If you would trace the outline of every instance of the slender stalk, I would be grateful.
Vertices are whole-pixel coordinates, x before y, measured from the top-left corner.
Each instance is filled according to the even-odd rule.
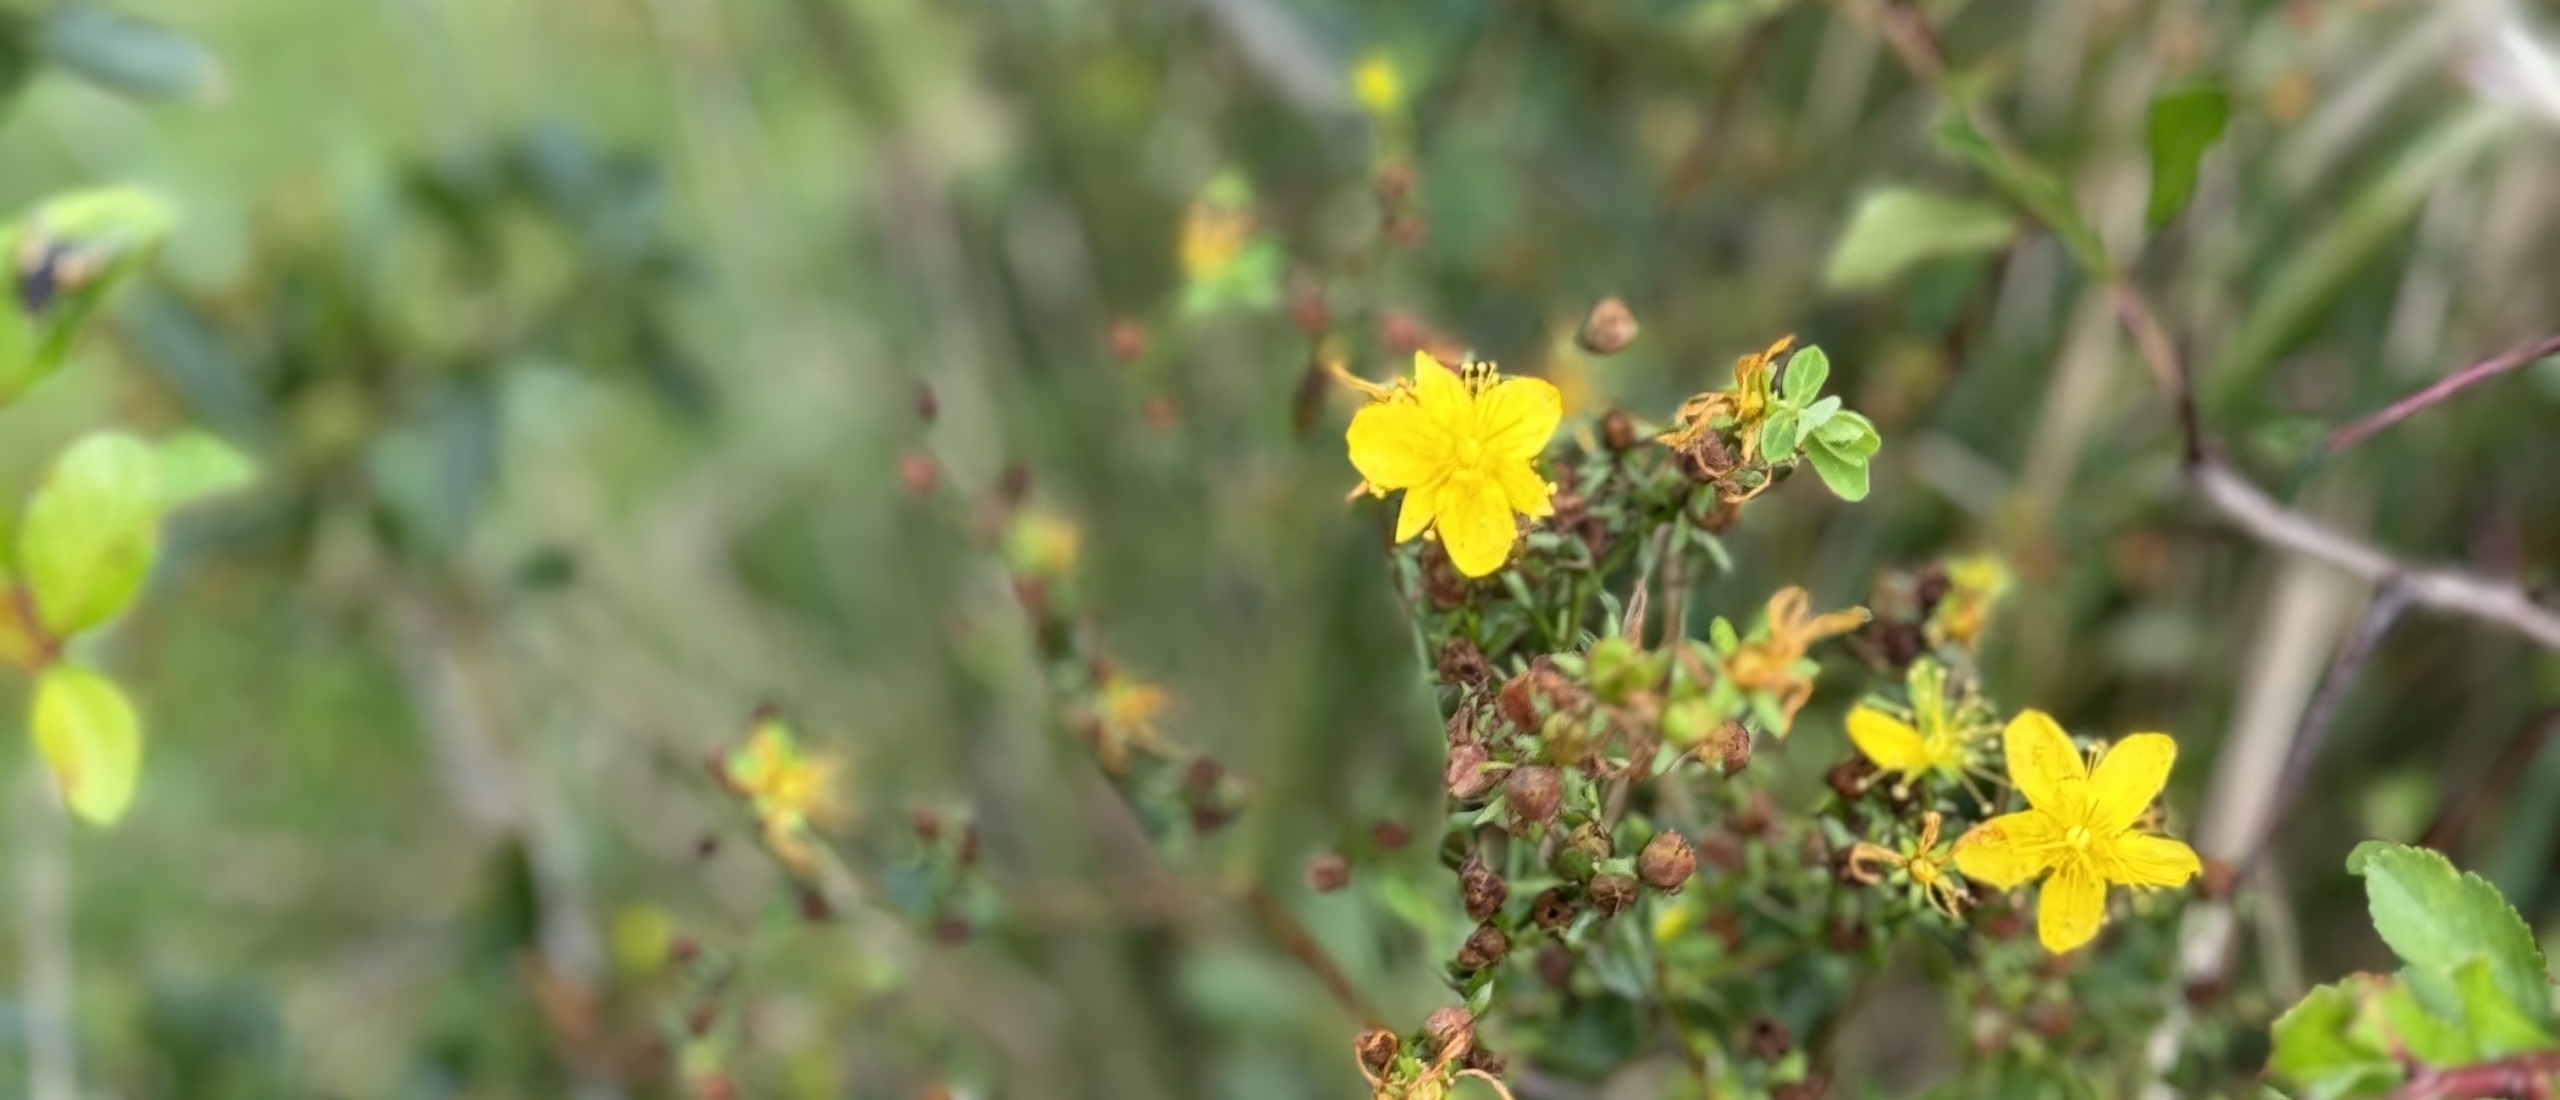
[[[74,980],[70,906],[69,823],[58,793],[40,762],[28,767],[19,793],[16,835],[21,964],[25,979],[25,1030],[28,1054],[28,1100],[79,1100],[73,1021]]]
[[[2517,370],[2560,352],[2560,335],[2551,335],[2511,348],[2497,355],[2454,372],[2376,412],[2330,433],[2308,459],[2315,461],[2344,450],[2480,382]]]

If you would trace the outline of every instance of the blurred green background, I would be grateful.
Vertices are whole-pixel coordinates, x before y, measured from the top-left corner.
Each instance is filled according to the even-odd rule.
[[[1582,415],[1618,405],[1653,423],[1779,334],[1828,348],[1838,391],[1884,429],[1872,497],[1852,506],[1798,483],[1755,503],[1696,599],[1738,617],[1790,582],[1827,607],[1863,600],[1875,571],[1969,549],[2005,554],[2020,585],[1989,653],[1994,695],[2098,735],[2165,728],[2186,747],[2168,808],[2209,855],[2248,844],[2302,702],[2369,593],[2241,539],[2184,496],[2175,424],[2088,278],[2033,228],[1848,289],[1823,276],[1861,196],[1903,186],[1999,207],[1991,187],[1929,142],[1940,104],[1878,38],[1879,5],[1758,0],[1423,0],[1391,5],[1260,0],[129,0],[118,10],[0,6],[0,195],[12,208],[90,182],[149,186],[182,214],[151,278],[126,289],[68,371],[0,415],[0,485],[15,495],[84,427],[206,425],[260,459],[257,490],[183,519],[144,604],[97,651],[141,697],[151,746],[135,811],[73,840],[69,889],[83,1096],[145,1098],[694,1096],[715,1068],[747,1096],[1255,1097],[1358,1095],[1347,1016],[1241,912],[1215,906],[1144,920],[1106,905],[1136,857],[1081,750],[1049,732],[1019,610],[965,515],[901,488],[901,456],[921,454],[969,497],[1020,462],[1034,502],[1079,528],[1078,580],[1123,666],[1169,689],[1168,733],[1225,761],[1253,792],[1215,874],[1265,884],[1400,1022],[1443,1002],[1431,928],[1464,929],[1425,843],[1359,867],[1352,890],[1315,897],[1298,868],[1387,818],[1434,835],[1442,745],[1381,557],[1377,506],[1343,506],[1342,394],[1302,433],[1292,419],[1316,342],[1290,314],[1321,294],[1326,350],[1373,379],[1400,370],[1398,324],[1561,383]],[[2560,67],[2538,3],[1921,2],[1961,77],[2071,192],[2198,367],[2205,423],[2231,460],[2308,512],[2397,553],[2551,589],[2560,571],[2560,368],[2540,363],[2303,472],[2313,439],[2442,373],[2559,326]],[[2302,797],[2275,820],[2243,971],[2280,1006],[2309,981],[2387,962],[2340,863],[2353,837],[2432,838],[2560,935],[2560,751],[2545,751],[2560,663],[2494,626],[2415,611],[2349,692]],[[700,766],[769,701],[842,762],[847,850],[896,853],[916,802],[976,816],[987,877],[1025,919],[959,946],[851,937],[807,920]],[[2231,121],[2183,215],[2147,229],[2144,108],[2159,91],[2200,80],[2228,90]],[[1223,175],[1278,256],[1242,293],[1202,293],[1179,257],[1185,210]],[[1809,790],[1837,754],[1851,676],[1821,694],[1775,767]],[[736,964],[709,1041],[687,1036],[699,994],[665,959],[677,936]],[[24,940],[0,967],[0,1095],[24,1080]],[[1571,346],[1586,308],[1622,296],[1644,325],[1626,353],[1597,360]],[[1351,73],[1365,57],[1395,76],[1392,105],[1363,107]],[[1390,172],[1411,176],[1397,225],[1376,196]],[[1145,332],[1134,363],[1111,348],[1116,321]]]

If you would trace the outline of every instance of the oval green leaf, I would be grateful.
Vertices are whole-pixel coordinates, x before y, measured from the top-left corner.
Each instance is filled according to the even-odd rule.
[[[69,665],[56,665],[46,670],[36,686],[31,726],[37,748],[52,771],[68,807],[79,818],[101,826],[114,824],[131,805],[141,759],[141,730],[134,708],[115,682],[95,672]]]

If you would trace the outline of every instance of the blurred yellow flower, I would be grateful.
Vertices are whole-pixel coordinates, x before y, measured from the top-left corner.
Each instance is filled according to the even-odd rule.
[[[1059,517],[1035,510],[1024,510],[1014,515],[1007,531],[1006,555],[1014,571],[1027,576],[1047,580],[1062,578],[1072,572],[1080,556],[1081,533],[1075,525]]]
[[[1391,115],[1401,107],[1403,100],[1402,78],[1390,58],[1382,51],[1370,51],[1358,61],[1352,72],[1352,85],[1355,98],[1364,109],[1373,116],[1383,118]]]
[[[1134,752],[1162,755],[1167,749],[1157,720],[1170,703],[1170,697],[1162,687],[1115,672],[1108,673],[1096,692],[1092,714],[1084,729],[1102,766],[1113,774],[1125,773]]]
[[[815,823],[835,816],[840,808],[832,791],[837,769],[833,760],[804,753],[782,721],[768,718],[759,721],[746,744],[731,752],[724,764],[728,783],[747,800],[775,853],[794,865],[806,863],[805,832]]]
[[[1983,554],[1957,559],[1947,564],[1948,591],[1933,609],[1924,627],[1924,634],[1931,645],[1952,643],[1969,646],[1976,641],[1991,612],[2010,587],[2010,575],[2004,563],[1997,557]]]
[[[1553,487],[1541,477],[1533,463],[1550,441],[1561,419],[1561,396],[1554,385],[1538,378],[1501,378],[1488,363],[1469,366],[1464,378],[1417,350],[1411,387],[1366,387],[1376,400],[1356,413],[1346,435],[1350,459],[1374,495],[1404,491],[1395,540],[1402,543],[1434,529],[1460,572],[1471,577],[1489,576],[1506,562],[1518,537],[1514,515],[1538,517],[1550,514]]]
[[[1807,589],[1791,586],[1772,595],[1766,607],[1766,636],[1741,643],[1724,661],[1724,672],[1737,688],[1747,691],[1765,691],[1777,695],[1784,720],[1789,723],[1812,694],[1812,681],[1807,669],[1798,666],[1812,643],[1853,630],[1866,623],[1870,614],[1861,606],[1815,616],[1809,614],[1810,598]]]
[[[1972,762],[1975,745],[1993,731],[1990,721],[1968,721],[1963,700],[1947,697],[1945,667],[1925,657],[1914,662],[1906,677],[1912,718],[1909,722],[1873,705],[1861,703],[1849,713],[1845,727],[1854,745],[1882,772],[1898,775],[1905,786],[1932,774],[1952,782],[1962,780]]]
[[[2010,722],[2003,734],[2009,777],[2031,807],[1979,824],[1958,841],[1954,851],[1955,866],[1967,876],[2006,891],[2047,873],[2038,907],[2038,935],[2045,948],[2058,954],[2072,950],[2093,939],[2104,921],[2107,885],[2114,883],[2147,888],[2177,887],[2200,871],[2198,856],[2184,842],[2134,831],[2136,823],[2164,786],[2175,759],[2175,743],[2162,733],[2139,733],[2121,739],[2089,768],[2054,719],[2039,711],[2027,710]]]

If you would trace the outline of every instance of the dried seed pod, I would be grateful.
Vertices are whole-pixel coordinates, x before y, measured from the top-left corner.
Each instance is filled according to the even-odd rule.
[[[1610,355],[1622,350],[1636,338],[1640,326],[1628,306],[1619,298],[1613,296],[1604,299],[1594,305],[1587,315],[1578,334],[1578,342],[1583,349],[1597,355]]]
[[[1451,799],[1461,803],[1474,803],[1486,797],[1501,778],[1486,768],[1491,759],[1489,752],[1481,745],[1470,742],[1452,746],[1444,777]]]
[[[1526,765],[1513,770],[1506,784],[1505,797],[1508,808],[1521,820],[1543,824],[1554,821],[1560,812],[1563,796],[1563,786],[1560,774],[1554,767],[1543,765]]]
[[[1456,959],[1457,965],[1466,971],[1480,971],[1498,964],[1508,955],[1509,941],[1503,932],[1490,922],[1478,926],[1461,947]]]
[[[1633,906],[1639,895],[1638,882],[1631,876],[1616,874],[1603,874],[1594,877],[1589,888],[1593,904],[1605,917],[1613,917]]]
[[[1491,919],[1502,907],[1508,896],[1508,883],[1483,863],[1478,855],[1471,852],[1459,870],[1462,903],[1470,918],[1481,922]]]
[[[1472,1049],[1475,1026],[1475,1019],[1463,1007],[1449,1006],[1435,1010],[1425,1021],[1423,1033],[1435,1057],[1445,1057],[1455,1044],[1466,1044],[1462,1049]]]
[[[1305,880],[1310,887],[1320,893],[1329,893],[1339,890],[1348,885],[1351,871],[1348,859],[1339,851],[1329,851],[1314,857],[1307,865],[1304,872]]]
[[[1663,892],[1678,893],[1694,874],[1697,866],[1697,855],[1688,841],[1675,832],[1666,830],[1656,834],[1641,851],[1637,860],[1638,874],[1645,884]]]

